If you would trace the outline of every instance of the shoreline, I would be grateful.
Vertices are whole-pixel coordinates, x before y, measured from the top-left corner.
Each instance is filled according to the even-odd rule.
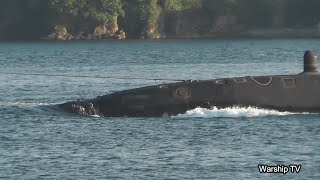
[[[112,38],[94,39],[67,40],[49,39],[47,37],[39,38],[33,38],[11,39],[0,39],[0,42],[95,42],[112,41],[116,42],[127,41],[152,41],[175,40],[214,40],[235,39],[233,40],[242,39],[305,39],[320,38],[320,29],[316,28],[305,28],[301,29],[285,28],[280,28],[278,29],[252,29],[244,31],[225,34],[195,34],[185,35],[167,36],[160,38],[131,38],[129,37],[125,39],[116,39]]]

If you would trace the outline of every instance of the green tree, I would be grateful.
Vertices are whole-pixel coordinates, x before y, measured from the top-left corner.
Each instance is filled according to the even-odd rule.
[[[150,0],[148,6],[148,28],[157,28],[158,22],[160,16],[161,10],[160,6],[158,5],[158,1],[156,0]]]
[[[175,11],[182,11],[190,9],[194,9],[201,8],[202,6],[202,0],[167,0],[166,3],[167,9]]]
[[[144,28],[141,29],[150,28],[156,28],[161,12],[161,8],[158,0],[127,0],[125,4],[125,10],[129,12],[130,16],[131,17],[126,17],[134,21],[134,24],[138,24]]]
[[[101,23],[113,23],[117,21],[117,17],[120,16],[124,16],[124,12],[122,8],[122,4],[120,0],[51,0],[51,4],[58,12],[62,14],[76,16],[76,17],[80,17],[85,20],[89,20],[90,19],[95,20]]]

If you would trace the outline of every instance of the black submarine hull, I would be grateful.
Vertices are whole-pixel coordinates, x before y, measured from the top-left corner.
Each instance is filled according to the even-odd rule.
[[[220,108],[236,106],[243,107],[254,107],[279,110],[279,111],[302,112],[320,112],[320,77],[318,73],[309,73],[308,72],[295,75],[281,75],[273,76],[245,77],[227,78],[196,81],[189,81],[151,86],[122,91],[87,100],[69,102],[59,105],[63,109],[73,113],[85,115],[96,115],[106,117],[151,117],[173,116],[178,114],[182,114],[189,110],[199,107],[206,108],[216,107]]]

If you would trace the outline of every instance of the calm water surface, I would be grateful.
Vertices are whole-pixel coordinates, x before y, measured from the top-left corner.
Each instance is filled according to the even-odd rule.
[[[320,114],[301,114],[281,113],[267,110],[234,108],[223,110],[199,110],[193,114],[185,114],[177,117],[159,118],[106,118],[78,116],[65,113],[55,109],[55,104],[83,98],[91,98],[120,90],[162,83],[166,81],[123,80],[65,77],[28,76],[0,74],[0,178],[9,179],[161,179],[232,179],[263,178],[286,179],[320,179]],[[207,79],[238,76],[276,74],[295,74],[302,71],[302,57],[305,50],[310,49],[320,54],[320,40],[304,39],[285,39],[281,40],[204,40],[126,41],[47,43],[0,43],[0,73],[39,73],[75,76],[117,76],[151,78],[190,79]],[[302,168],[299,174],[259,174],[258,164],[279,165],[301,164]]]

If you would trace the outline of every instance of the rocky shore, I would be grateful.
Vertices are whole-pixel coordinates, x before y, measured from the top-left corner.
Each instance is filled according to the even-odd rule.
[[[204,14],[198,13],[192,11],[186,13],[182,16],[171,16],[167,14],[160,16],[156,27],[150,27],[146,26],[132,33],[132,26],[127,26],[133,22],[120,23],[122,21],[109,24],[92,24],[88,23],[79,25],[74,23],[74,20],[66,21],[62,24],[56,25],[48,36],[43,39],[49,40],[94,40],[117,39],[122,40],[127,38],[134,39],[179,39],[202,38],[316,38],[320,37],[320,22],[310,26],[286,27],[283,23],[277,24],[278,21],[274,20],[274,25],[264,28],[258,28],[247,26],[239,21],[239,17],[231,14],[226,14],[218,16],[214,18],[208,16]]]
[[[318,10],[320,6],[320,1],[312,0],[306,2],[299,0],[222,0],[129,0],[125,1],[119,0],[68,0],[68,4],[63,0],[23,0],[0,1],[0,40],[8,41],[15,40],[37,40],[41,39],[52,40],[79,40],[134,39],[213,38],[229,38],[233,37],[262,38],[309,38],[320,37],[320,14]]]
[[[119,30],[118,26],[116,24],[112,26],[102,25],[96,26],[95,28],[91,29],[89,28],[81,29],[75,32],[68,31],[67,27],[63,25],[58,25],[54,27],[54,31],[46,37],[42,39],[51,40],[89,40],[110,39],[117,39],[121,40],[126,39],[126,34],[123,30]]]
[[[163,31],[160,33],[158,29],[150,29],[143,33],[142,33],[140,37],[128,37],[131,39],[182,39],[205,38],[320,38],[320,27],[296,28],[277,28],[255,29],[245,29],[240,27],[232,26],[228,23],[224,23],[220,24],[216,23],[209,29],[204,32],[200,33],[198,31],[194,31],[195,27],[190,27],[190,26],[185,29],[180,29],[176,28],[176,32],[171,34]],[[112,25],[100,25],[93,27],[79,28],[77,31],[68,29],[68,26],[64,25],[59,25],[55,26],[53,32],[46,37],[41,39],[48,40],[59,40],[63,41],[68,40],[105,40],[110,39],[123,40],[127,38],[126,32],[122,29],[120,30],[117,24]]]

